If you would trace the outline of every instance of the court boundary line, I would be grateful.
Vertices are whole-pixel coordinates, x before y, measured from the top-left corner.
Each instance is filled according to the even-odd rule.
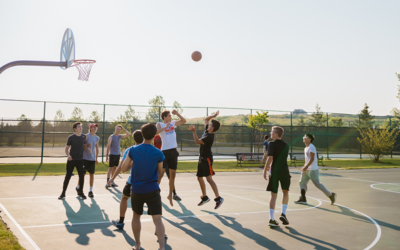
[[[35,250],[40,250],[40,249],[37,245],[32,239],[25,231],[17,222],[11,215],[4,206],[0,203],[0,207],[4,212],[10,219],[21,233],[23,234],[28,241],[32,245]]]
[[[393,191],[389,190],[379,189],[381,188],[374,187],[374,185],[380,185],[384,184],[395,185],[392,183],[377,183],[375,184],[371,184],[370,187],[377,190],[388,192],[400,194],[400,192]],[[394,186],[398,186],[400,185],[396,185]]]

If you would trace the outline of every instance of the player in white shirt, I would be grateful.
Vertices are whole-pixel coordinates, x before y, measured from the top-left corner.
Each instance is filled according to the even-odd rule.
[[[157,130],[157,134],[161,136],[162,144],[161,151],[164,153],[165,159],[163,163],[163,172],[159,176],[159,182],[160,184],[165,170],[169,179],[169,184],[170,190],[173,190],[173,195],[172,199],[179,201],[182,199],[176,194],[175,187],[175,179],[178,161],[179,154],[177,150],[177,142],[175,129],[177,126],[185,124],[186,122],[185,118],[182,116],[175,110],[172,111],[172,114],[177,116],[181,119],[177,121],[172,121],[171,111],[166,110],[161,113],[161,117],[163,121],[156,124]],[[169,194],[168,199],[171,199],[172,194]]]
[[[317,152],[315,147],[312,143],[314,140],[314,135],[310,134],[306,134],[303,138],[303,142],[305,143],[306,147],[304,150],[305,156],[305,165],[301,169],[302,172],[300,181],[301,195],[298,201],[295,201],[296,204],[307,204],[306,195],[305,196],[307,189],[307,185],[310,179],[316,187],[322,191],[331,201],[332,206],[336,200],[336,193],[331,193],[319,180],[319,170],[317,160]]]

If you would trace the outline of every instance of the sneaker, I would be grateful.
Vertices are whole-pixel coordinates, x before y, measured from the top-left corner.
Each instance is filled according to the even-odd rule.
[[[111,186],[114,187],[118,187],[118,185],[114,182],[112,182]]]
[[[86,199],[88,197],[85,196],[83,192],[78,194],[82,199]]]
[[[277,222],[275,221],[277,220],[269,220],[269,226],[279,226],[279,223]]]
[[[329,197],[331,201],[331,205],[333,205],[335,203],[337,195],[336,193],[331,193],[333,194]]]
[[[79,194],[79,189],[76,187],[75,189],[77,193],[78,196]]]
[[[289,223],[288,219],[287,219],[285,214],[282,213],[280,217],[281,222],[282,220],[283,225],[289,225]]]
[[[181,199],[176,193],[173,197],[173,200],[180,201],[181,201]]]
[[[65,197],[65,193],[63,193],[57,198],[60,200],[65,199],[66,195]]]
[[[298,201],[294,201],[295,204],[307,204],[307,200],[301,196],[300,196]]]
[[[112,186],[107,183],[105,186],[106,189],[108,189]]]
[[[119,220],[112,220],[112,224],[116,227],[121,230],[123,230],[125,223],[120,223]]]
[[[222,204],[224,200],[222,197],[219,197],[213,200],[217,203],[216,204],[215,209],[218,209]]]
[[[198,206],[201,206],[210,201],[210,198],[209,200],[208,196],[203,197],[202,195],[201,198],[202,199],[200,203],[199,202]]]
[[[91,190],[88,194],[89,197],[93,198],[94,196],[92,191]]]

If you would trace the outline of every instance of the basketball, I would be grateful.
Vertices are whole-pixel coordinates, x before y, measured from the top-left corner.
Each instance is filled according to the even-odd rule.
[[[194,51],[191,56],[193,61],[197,62],[201,60],[202,58],[202,54],[198,51]]]

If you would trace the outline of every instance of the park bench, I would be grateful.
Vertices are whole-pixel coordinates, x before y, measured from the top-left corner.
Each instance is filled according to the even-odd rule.
[[[290,165],[291,167],[293,163],[296,168],[296,162],[301,161],[305,161],[305,154],[303,153],[289,153],[290,157]],[[319,155],[319,153],[317,153],[317,160],[318,165],[323,166],[323,155]]]
[[[237,162],[237,166],[240,165],[238,166],[242,167],[241,163],[244,162],[257,162],[259,165],[263,157],[264,153],[236,153]]]

